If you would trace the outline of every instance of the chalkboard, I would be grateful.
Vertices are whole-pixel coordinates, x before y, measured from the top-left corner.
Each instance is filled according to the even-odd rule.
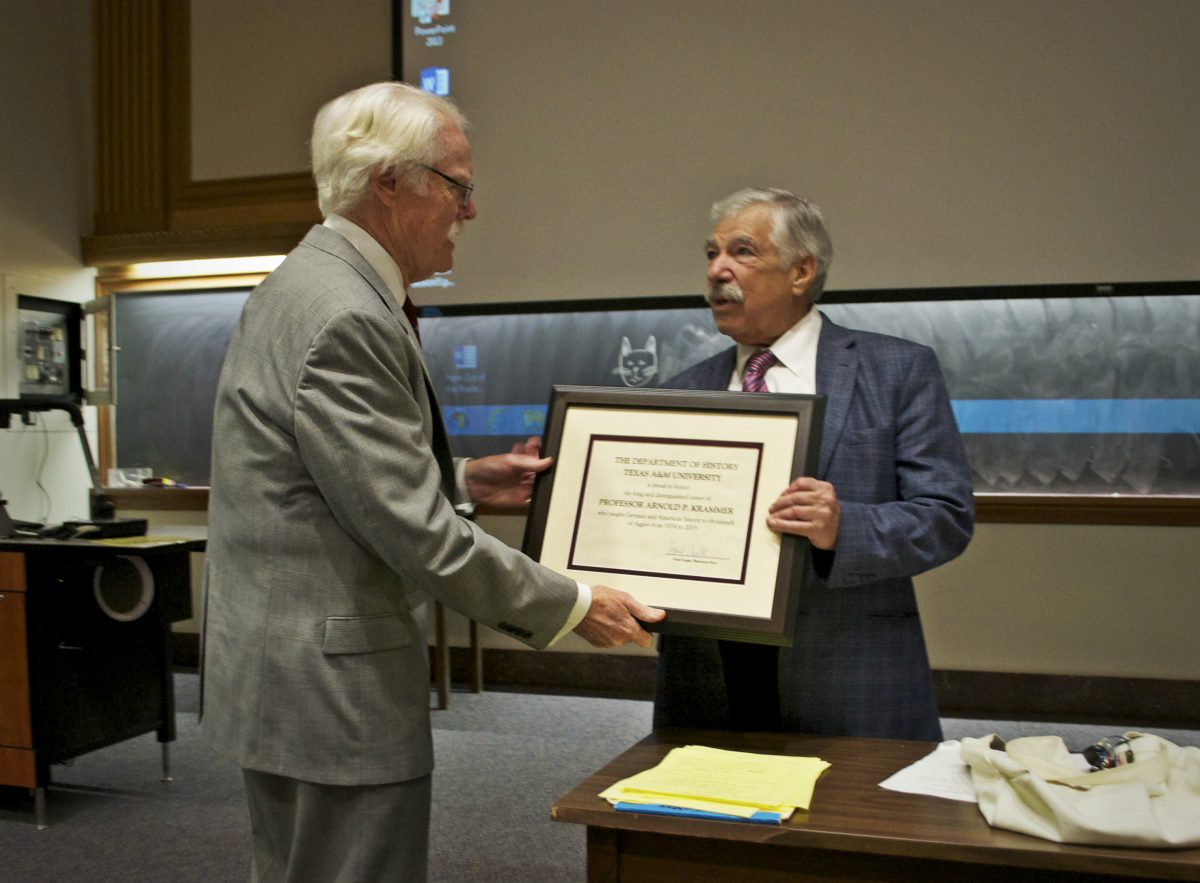
[[[1118,296],[1029,297],[1036,289],[990,289],[973,298],[896,300],[896,294],[833,293],[821,308],[830,319],[846,327],[895,335],[930,346],[937,352],[968,455],[977,493],[1200,495],[1200,287],[1191,294],[1140,294],[1135,286]],[[423,345],[456,453],[475,456],[507,449],[514,441],[540,433],[551,383],[651,387],[731,343],[714,328],[708,310],[697,297],[691,309],[590,309],[573,312],[546,312],[533,303],[516,312],[473,312],[467,308],[422,321]]]
[[[973,300],[831,305],[827,314],[847,327],[884,332],[929,345],[937,352],[972,469],[975,492],[1018,493],[1200,495],[1200,295],[1187,295]]]
[[[121,467],[151,467],[155,475],[190,485],[208,485],[212,437],[212,416],[217,382],[223,359],[249,289],[235,290],[116,294],[115,335],[117,346],[116,466]]]
[[[976,492],[1200,495],[1200,283],[1127,283],[1099,290],[1083,286],[911,291],[829,292],[820,307],[833,320],[848,327],[893,334],[927,344],[938,353],[969,456]],[[422,308],[422,343],[455,453],[476,457],[506,449],[512,442],[540,432],[552,383],[653,387],[689,365],[727,346],[699,296]],[[150,466],[156,473],[190,484],[208,484],[212,410],[221,362],[248,290],[117,295],[118,384],[117,466]]]

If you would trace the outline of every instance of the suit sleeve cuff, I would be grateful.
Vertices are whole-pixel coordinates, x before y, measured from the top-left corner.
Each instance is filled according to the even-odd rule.
[[[812,548],[812,563],[817,576],[824,580],[828,580],[833,567],[835,556],[835,550],[827,550]]]

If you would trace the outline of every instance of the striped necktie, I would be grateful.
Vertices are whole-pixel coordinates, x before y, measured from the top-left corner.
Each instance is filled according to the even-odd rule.
[[[743,391],[750,392],[764,393],[769,392],[764,378],[767,370],[775,364],[778,358],[768,348],[757,352],[750,356],[745,365],[742,386]]]

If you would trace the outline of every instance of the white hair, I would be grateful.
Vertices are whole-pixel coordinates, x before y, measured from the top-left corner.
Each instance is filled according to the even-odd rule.
[[[783,190],[772,188],[745,188],[713,204],[711,215],[715,223],[756,204],[766,204],[772,209],[772,225],[771,238],[785,267],[790,267],[803,258],[812,256],[817,264],[814,279],[808,293],[809,301],[815,303],[823,293],[825,282],[833,257],[833,247],[820,208],[810,201]]]
[[[465,130],[467,121],[451,102],[403,83],[379,82],[349,92],[325,104],[315,118],[311,144],[312,170],[322,214],[344,213],[360,203],[367,193],[372,172],[392,172],[403,177],[414,191],[424,194],[428,178],[420,167],[436,164],[444,155],[444,129],[449,122]]]

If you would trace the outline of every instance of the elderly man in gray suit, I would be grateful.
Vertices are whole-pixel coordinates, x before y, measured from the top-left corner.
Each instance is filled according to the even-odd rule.
[[[424,593],[535,648],[544,648],[572,629],[597,646],[650,645],[642,625],[664,615],[614,588],[581,585],[528,560],[455,513],[458,501],[511,507],[526,502],[534,474],[547,466],[534,447],[467,462],[452,459],[414,327],[406,315],[409,285],[451,268],[455,236],[475,214],[471,153],[462,118],[453,104],[399,83],[378,83],[349,93],[321,108],[313,127],[312,158],[320,205],[325,219],[248,298],[221,372],[215,408],[203,657],[203,731],[208,744],[243,766],[252,829],[254,879],[268,881],[418,881],[426,879],[432,751],[427,647],[412,610]]]
[[[973,533],[973,500],[969,468],[936,358],[930,349],[899,338],[841,328],[815,309],[832,257],[832,244],[818,207],[782,190],[749,188],[713,206],[714,231],[707,243],[709,301],[718,329],[738,344],[669,380],[667,387],[824,394],[827,401],[817,476],[798,476],[770,507],[769,527],[806,538],[811,548],[792,647],[785,649],[670,635],[660,640],[655,725],[798,731],[825,734],[938,740],[942,734],[911,577],[960,555]]]

